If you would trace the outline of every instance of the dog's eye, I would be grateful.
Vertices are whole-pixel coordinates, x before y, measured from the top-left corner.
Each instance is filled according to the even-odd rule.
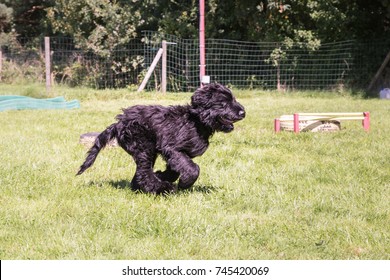
[[[234,101],[234,97],[230,95],[224,95],[223,98],[223,102],[228,102],[229,103],[233,101]]]

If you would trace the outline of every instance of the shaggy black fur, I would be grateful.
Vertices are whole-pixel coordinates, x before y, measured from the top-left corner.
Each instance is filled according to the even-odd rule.
[[[115,138],[120,146],[134,158],[136,165],[136,171],[131,183],[133,189],[139,189],[143,191],[157,194],[176,191],[174,183],[179,178],[178,187],[183,189],[191,187],[199,176],[199,166],[195,163],[191,159],[204,153],[208,147],[210,138],[215,131],[230,132],[234,129],[233,123],[243,119],[245,115],[244,107],[237,102],[229,89],[219,84],[210,84],[196,90],[192,97],[190,105],[165,107],[161,106],[134,106],[123,110],[123,114],[116,116],[117,122],[111,125],[97,137],[93,146],[88,152],[87,158],[76,175],[81,174],[93,164],[99,152],[111,140]],[[153,169],[156,159],[159,153],[167,163],[165,171],[154,172]]]

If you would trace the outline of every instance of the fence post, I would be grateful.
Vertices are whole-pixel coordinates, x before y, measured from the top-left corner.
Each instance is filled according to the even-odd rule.
[[[46,78],[46,91],[49,92],[50,92],[51,86],[51,63],[50,52],[51,54],[50,47],[50,37],[46,37],[44,38],[45,48],[45,60]]]
[[[1,47],[0,49],[0,83],[2,80],[2,67],[3,57]]]
[[[167,42],[168,41],[164,40],[162,42],[162,48],[163,52],[162,57],[162,70],[161,87],[161,91],[162,93],[166,93],[167,85]]]
[[[158,62],[162,55],[163,50],[164,49],[160,48],[153,61],[147,72],[147,73],[144,78],[140,86],[137,91],[140,92],[144,89],[148,81],[156,66]]]
[[[201,88],[203,85],[202,80],[204,75],[205,77],[206,73],[206,65],[205,42],[205,0],[200,0],[199,3],[199,41],[200,61],[200,84]]]

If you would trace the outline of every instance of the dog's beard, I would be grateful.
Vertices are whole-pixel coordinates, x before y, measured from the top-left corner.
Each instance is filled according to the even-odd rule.
[[[227,118],[222,116],[218,116],[218,121],[220,125],[220,130],[223,132],[227,132],[225,133],[231,132],[234,128],[233,121]]]

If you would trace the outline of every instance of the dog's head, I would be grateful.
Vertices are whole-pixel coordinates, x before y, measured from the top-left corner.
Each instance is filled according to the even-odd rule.
[[[192,111],[198,115],[201,122],[210,127],[214,131],[231,132],[234,128],[233,123],[243,119],[245,116],[245,109],[241,104],[237,102],[232,93],[229,89],[222,85],[217,83],[213,83],[204,86],[196,90],[191,99],[191,103]]]

